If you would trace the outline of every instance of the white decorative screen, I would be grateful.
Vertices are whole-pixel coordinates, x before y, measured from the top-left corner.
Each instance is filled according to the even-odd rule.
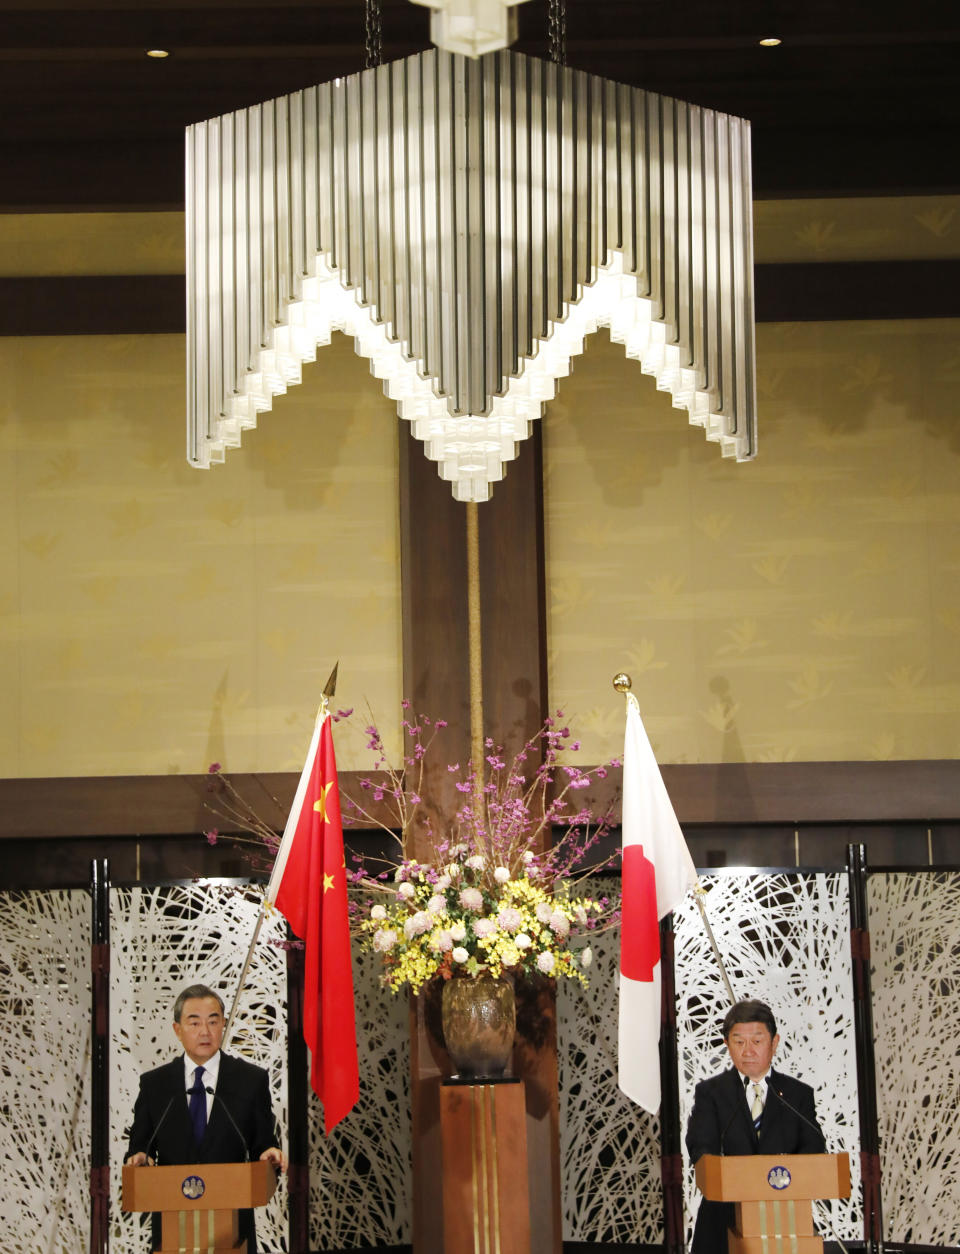
[[[663,1239],[663,1201],[660,1170],[660,1122],[630,1101],[617,1086],[619,928],[594,937],[591,943],[594,958],[586,991],[564,980],[557,992],[561,1172],[564,1240],[618,1244],[660,1244]],[[619,880],[591,880],[593,895],[619,892]]]
[[[84,1251],[89,1243],[90,1093],[90,894],[83,890],[0,893],[0,1025],[3,1065],[0,1070],[0,1174],[3,1180],[0,1219],[3,1248],[22,1254],[59,1254],[60,1250]]]
[[[960,1227],[960,1130],[955,1114],[960,1107],[960,927],[960,871],[927,871],[904,873],[871,873],[867,881],[872,964],[872,987],[882,1180],[881,1185],[885,1240],[954,1248]]]
[[[412,1242],[412,1137],[408,1006],[406,995],[395,995],[380,987],[376,965],[354,945],[353,968],[361,1095],[356,1106],[326,1139],[320,1105],[311,1091],[309,1129],[310,1195],[310,1248],[318,1251],[408,1244]]]
[[[853,1014],[848,885],[846,873],[764,873],[739,871],[703,874],[706,910],[737,998],[756,997],[771,1005],[781,1037],[777,1066],[815,1087],[818,1117],[830,1151],[850,1153],[853,1195],[849,1201],[829,1203],[829,1222],[820,1225],[824,1237],[862,1238],[857,1083]],[[719,1027],[730,1003],[692,894],[675,915],[678,1028],[681,1071],[681,1118],[685,1129],[696,1083],[729,1066]],[[688,1239],[699,1202],[692,1170],[684,1154]]]
[[[262,889],[218,880],[184,884],[113,890],[110,897],[111,985],[111,1248],[124,1254],[140,1254],[149,1248],[139,1215],[120,1212],[121,1167],[140,1074],[176,1057],[181,1050],[172,1029],[172,1008],[179,991],[193,983],[206,983],[223,997],[229,1013],[262,899]],[[286,1145],[287,1106],[286,1029],[286,957],[276,943],[285,939],[283,919],[274,913],[263,924],[226,1049],[270,1071],[273,1107]],[[269,1254],[282,1254],[288,1250],[286,1192],[282,1185],[269,1205],[257,1213],[258,1245]]]

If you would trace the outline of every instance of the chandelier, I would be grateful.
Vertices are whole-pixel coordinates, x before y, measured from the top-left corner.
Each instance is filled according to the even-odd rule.
[[[188,460],[199,468],[220,461],[328,342],[334,329],[350,335],[459,501],[485,501],[592,332],[603,326],[725,455],[742,460],[755,456],[756,429],[749,124],[738,118],[507,51],[472,58],[435,49],[190,126],[187,131],[187,258]]]

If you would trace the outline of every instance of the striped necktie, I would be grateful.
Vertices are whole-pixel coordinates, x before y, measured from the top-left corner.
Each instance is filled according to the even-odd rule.
[[[764,1107],[762,1092],[759,1082],[754,1081],[750,1083],[751,1095],[751,1103],[750,1112],[754,1127],[758,1129]]]

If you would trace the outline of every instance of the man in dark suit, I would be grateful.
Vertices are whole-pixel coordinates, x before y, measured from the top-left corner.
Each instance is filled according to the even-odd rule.
[[[697,1085],[685,1140],[692,1164],[706,1153],[726,1155],[824,1153],[825,1140],[817,1122],[813,1088],[772,1069],[772,1061],[779,1042],[774,1015],[765,1003],[752,1000],[738,1002],[726,1015],[721,1031],[734,1067]],[[698,1213],[690,1254],[728,1254],[727,1231],[734,1224],[734,1206],[703,1200]]]
[[[268,1160],[283,1172],[287,1161],[278,1146],[266,1070],[219,1051],[225,1026],[223,1000],[207,986],[197,984],[185,989],[175,1001],[173,1029],[184,1050],[183,1056],[141,1076],[125,1162],[134,1166],[186,1163],[242,1162],[254,1159]],[[252,1210],[240,1211],[240,1236],[248,1239],[248,1254],[257,1252]],[[160,1247],[159,1216],[154,1216],[154,1248]]]

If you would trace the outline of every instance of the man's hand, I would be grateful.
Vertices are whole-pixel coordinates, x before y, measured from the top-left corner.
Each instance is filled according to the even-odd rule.
[[[146,1153],[141,1151],[129,1156],[125,1161],[125,1165],[134,1166],[155,1165],[153,1160],[148,1157]]]
[[[278,1147],[270,1147],[263,1152],[260,1156],[260,1161],[270,1161],[281,1173],[286,1172],[287,1168],[287,1161],[286,1157]]]

